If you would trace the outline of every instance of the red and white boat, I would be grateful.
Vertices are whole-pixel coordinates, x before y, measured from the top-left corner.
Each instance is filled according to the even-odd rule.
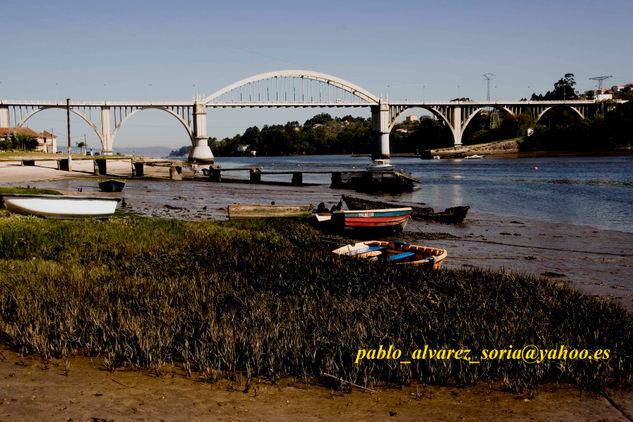
[[[375,209],[361,210],[348,210],[336,211],[332,213],[332,224],[340,229],[348,230],[374,232],[378,231],[385,232],[398,232],[403,231],[409,219],[412,211],[412,207],[403,207],[401,208]]]

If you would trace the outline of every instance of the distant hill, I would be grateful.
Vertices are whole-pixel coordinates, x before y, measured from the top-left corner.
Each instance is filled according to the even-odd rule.
[[[191,151],[192,147],[191,145],[187,145],[182,147],[177,150],[171,150],[168,156],[171,157],[183,157],[188,156],[190,151]]]

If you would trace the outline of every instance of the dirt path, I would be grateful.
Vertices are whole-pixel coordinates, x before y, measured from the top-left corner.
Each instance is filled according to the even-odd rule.
[[[48,420],[81,421],[162,420],[279,421],[356,420],[377,421],[452,420],[521,421],[526,420],[626,421],[625,417],[603,397],[594,393],[582,392],[568,386],[545,385],[535,392],[523,394],[501,392],[482,383],[467,388],[414,386],[397,389],[378,388],[378,392],[372,394],[357,390],[345,393],[291,379],[284,379],[273,385],[267,381],[252,381],[247,391],[244,383],[223,381],[212,384],[189,379],[181,372],[168,367],[158,376],[135,370],[120,370],[110,372],[103,369],[101,359],[77,357],[65,360],[56,359],[46,362],[30,356],[25,357],[0,346],[0,420]],[[629,414],[633,411],[633,392],[614,392],[611,398]]]

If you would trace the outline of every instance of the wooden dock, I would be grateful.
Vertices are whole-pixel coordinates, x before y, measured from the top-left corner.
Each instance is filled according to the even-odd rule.
[[[414,183],[421,183],[418,179],[403,173],[391,170],[372,171],[362,170],[279,170],[266,170],[259,168],[250,168],[244,167],[232,168],[213,167],[203,170],[204,174],[209,176],[211,182],[222,182],[222,172],[249,171],[249,182],[252,184],[262,183],[262,175],[282,175],[286,174],[291,175],[290,185],[295,186],[303,186],[303,174],[331,174],[331,188],[361,188],[366,187],[369,192],[373,184],[377,188],[388,186],[390,190],[407,190],[412,189]]]

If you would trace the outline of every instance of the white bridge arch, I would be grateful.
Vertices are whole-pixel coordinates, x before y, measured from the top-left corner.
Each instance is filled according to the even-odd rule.
[[[222,96],[230,92],[258,82],[270,80],[276,80],[284,78],[313,81],[334,87],[350,94],[358,99],[365,105],[373,105],[378,104],[379,98],[375,95],[361,87],[345,80],[332,75],[318,72],[303,70],[280,70],[278,71],[268,72],[255,75],[241,80],[227,86],[206,97],[202,102],[207,106],[214,106]],[[316,101],[313,99],[310,101],[298,101],[294,98],[290,101],[285,98],[281,100],[277,97],[274,101],[266,100],[266,102],[275,103],[281,103],[290,106],[302,103],[318,104],[329,105],[330,100],[324,102],[322,98]],[[238,103],[253,103],[253,99],[245,100],[241,99]],[[338,103],[334,100],[334,105],[343,103]],[[349,106],[353,104],[346,103],[344,104]]]
[[[45,110],[54,109],[66,109],[66,106],[45,106],[33,109],[24,116],[15,126],[17,127],[21,127],[32,117],[36,114]],[[71,108],[70,111],[84,120],[95,132],[103,144],[104,139],[102,134],[97,127],[87,116],[75,109]]]

